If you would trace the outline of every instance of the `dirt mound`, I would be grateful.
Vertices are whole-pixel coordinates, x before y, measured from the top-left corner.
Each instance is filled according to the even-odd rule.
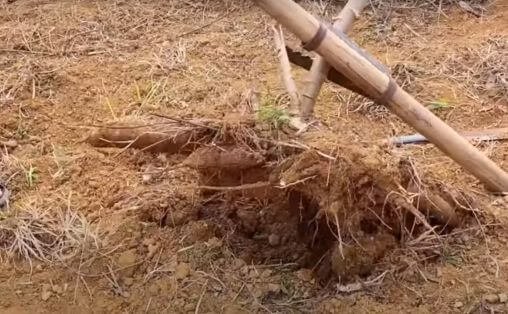
[[[234,253],[248,263],[291,263],[295,266],[312,269],[324,283],[335,277],[343,281],[370,274],[379,260],[391,249],[404,244],[405,239],[411,239],[427,232],[446,232],[458,225],[462,214],[458,212],[458,199],[441,196],[429,182],[435,181],[417,177],[417,171],[410,161],[398,159],[379,146],[350,145],[335,139],[333,156],[316,148],[296,149],[283,143],[266,141],[258,129],[251,129],[240,123],[234,128],[216,124],[195,127],[208,132],[195,147],[195,151],[176,149],[187,156],[179,164],[164,172],[170,184],[148,185],[138,196],[142,201],[141,216],[144,221],[157,222],[160,226],[179,227],[196,221],[205,223],[206,229],[198,228],[194,231],[225,239]],[[158,133],[166,135],[158,140],[174,139],[182,134],[177,124]],[[134,143],[145,134],[153,134],[146,127],[143,132],[124,137]],[[150,143],[138,149],[161,151]],[[269,142],[261,150],[259,142]],[[101,132],[107,139],[101,143],[110,143],[105,132]],[[194,132],[189,126],[184,132]],[[124,141],[125,148],[131,145]],[[182,147],[189,147],[181,142]]]

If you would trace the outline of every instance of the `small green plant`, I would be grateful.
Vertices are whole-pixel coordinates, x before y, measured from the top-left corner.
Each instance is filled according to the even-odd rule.
[[[285,273],[283,273],[280,280],[281,292],[288,296],[292,296],[295,294],[296,290],[296,288],[292,278],[287,274]]]
[[[290,122],[290,117],[284,109],[276,107],[274,103],[273,99],[266,97],[265,96],[257,113],[258,119],[263,122],[266,123],[275,128],[278,129],[286,125]]]
[[[19,139],[24,139],[28,138],[28,130],[24,127],[22,123],[20,122],[18,125],[16,132],[16,137]]]
[[[439,110],[446,109],[452,107],[448,101],[444,100],[437,100],[439,101],[434,101],[429,103],[426,107],[430,110]]]
[[[29,187],[33,187],[37,181],[38,178],[37,169],[31,165],[30,165],[29,169],[25,169],[25,174],[27,183]]]
[[[464,263],[464,259],[461,257],[459,252],[455,252],[451,250],[446,247],[444,247],[442,253],[442,258],[445,263],[453,265],[453,266],[458,267],[462,264]]]

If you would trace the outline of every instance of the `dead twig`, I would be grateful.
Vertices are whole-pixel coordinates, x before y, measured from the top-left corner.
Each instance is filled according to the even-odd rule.
[[[228,11],[226,12],[215,19],[196,28],[178,35],[174,38],[176,39],[190,35],[198,32],[222,20],[227,17],[230,13],[230,11]]]
[[[197,314],[199,313],[199,309],[201,304],[208,285],[209,280],[207,279],[204,285],[198,301],[195,310],[195,314]]]
[[[381,284],[386,275],[389,271],[387,270],[376,277],[368,281],[361,281],[344,285],[337,284],[336,288],[338,293],[352,293],[357,292],[369,287]]]
[[[197,189],[207,190],[214,191],[237,191],[256,188],[266,187],[271,185],[271,183],[269,182],[257,182],[255,183],[245,184],[237,186],[208,186],[204,185],[194,187]]]
[[[210,130],[217,131],[220,129],[213,127],[204,124],[182,119],[176,117],[172,117],[165,115],[157,113],[151,113],[151,115],[162,118],[174,121],[179,122],[183,124],[186,124],[197,127],[206,128]]]

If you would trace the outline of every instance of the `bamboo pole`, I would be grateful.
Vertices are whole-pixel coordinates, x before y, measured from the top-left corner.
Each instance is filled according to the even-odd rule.
[[[281,78],[290,99],[290,106],[289,110],[292,115],[296,115],[299,111],[301,106],[301,97],[291,73],[291,64],[287,53],[283,31],[281,25],[280,24],[273,26],[274,40],[279,60],[279,65]],[[300,117],[294,117],[290,117],[289,126],[301,132],[302,132],[309,126],[301,120]]]
[[[311,118],[313,115],[315,103],[321,88],[327,77],[331,67],[324,58],[318,56],[314,61],[309,72],[308,73],[305,81],[306,83],[302,94],[301,103],[301,117],[305,120]],[[352,25],[359,15],[369,2],[369,0],[349,0],[339,14],[333,26],[336,30],[346,33],[350,30]]]
[[[285,42],[283,33],[281,25],[273,26],[274,40],[280,65],[281,78],[290,98],[290,111],[295,113],[299,110],[301,102],[300,101],[300,96],[294,80],[291,73],[291,68],[289,59],[287,53],[285,49]]]
[[[443,152],[476,177],[489,189],[496,192],[508,192],[508,174],[449,126],[437,117],[396,84],[393,91],[384,104],[393,112],[423,135]],[[380,100],[392,84],[391,79],[384,71],[377,66],[343,34],[328,31],[315,51],[323,57],[335,68],[364,90],[368,95],[377,95]],[[304,42],[310,42],[317,33],[320,27],[319,21],[292,0],[252,0],[259,6]]]

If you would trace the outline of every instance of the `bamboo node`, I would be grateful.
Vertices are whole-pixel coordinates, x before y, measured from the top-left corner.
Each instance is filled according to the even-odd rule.
[[[326,36],[327,31],[327,27],[320,23],[319,27],[316,33],[312,39],[306,43],[303,44],[303,48],[308,51],[312,51],[317,49],[320,45]]]
[[[398,85],[396,81],[393,78],[389,77],[389,81],[388,85],[386,89],[381,95],[377,101],[380,105],[388,106],[397,89]]]

